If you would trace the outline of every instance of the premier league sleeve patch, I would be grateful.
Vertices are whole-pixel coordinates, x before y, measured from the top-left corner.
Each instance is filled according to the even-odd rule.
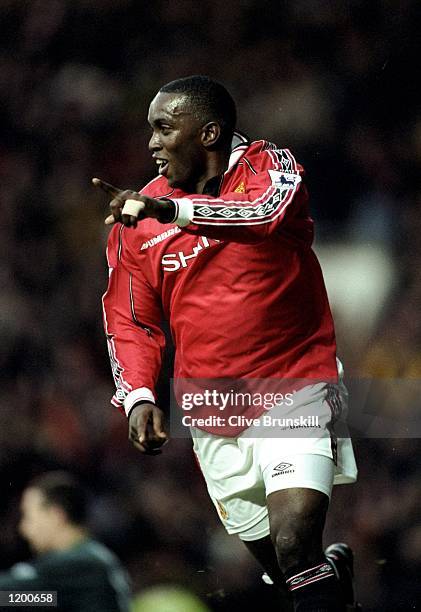
[[[272,184],[280,191],[282,196],[287,191],[295,189],[301,181],[301,177],[299,174],[284,172],[276,170],[268,169]]]

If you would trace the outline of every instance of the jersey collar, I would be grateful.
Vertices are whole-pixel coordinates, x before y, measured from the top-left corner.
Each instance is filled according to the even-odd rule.
[[[212,177],[206,183],[203,190],[203,194],[209,195],[215,197],[219,195],[220,190],[224,176],[236,165],[250,144],[250,139],[245,134],[236,131],[233,136],[231,148],[231,153],[227,170],[223,174]]]

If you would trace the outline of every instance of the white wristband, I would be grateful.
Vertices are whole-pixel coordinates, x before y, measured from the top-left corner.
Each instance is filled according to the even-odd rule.
[[[124,401],[124,409],[127,416],[129,415],[131,409],[136,402],[141,401],[148,401],[155,404],[155,399],[154,395],[151,390],[145,387],[141,387],[143,388],[138,388],[130,392],[126,397]]]
[[[144,209],[144,203],[140,201],[132,199],[127,199],[122,210],[122,214],[127,215],[133,216],[137,218],[140,211]]]
[[[178,198],[171,200],[175,203],[177,211],[176,212],[176,218],[174,222],[180,227],[184,227],[188,225],[192,221],[194,214],[194,210],[193,203],[190,199],[186,198]]]

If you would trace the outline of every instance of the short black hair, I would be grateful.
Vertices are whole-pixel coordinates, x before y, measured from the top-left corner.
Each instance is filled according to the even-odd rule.
[[[209,121],[217,121],[221,128],[221,135],[220,144],[223,146],[230,146],[236,124],[237,115],[235,102],[227,90],[223,85],[207,76],[199,75],[194,75],[172,81],[162,87],[159,91],[165,93],[182,93],[188,95],[191,101],[192,109],[197,118],[205,123]]]
[[[40,475],[35,478],[28,484],[26,488],[33,488],[39,490],[44,495],[46,505],[55,505],[61,508],[65,513],[70,523],[77,525],[84,525],[87,517],[87,495],[85,489],[77,479],[69,473],[64,471],[52,471]]]

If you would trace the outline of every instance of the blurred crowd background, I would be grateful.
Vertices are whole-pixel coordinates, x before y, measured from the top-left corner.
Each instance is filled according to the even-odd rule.
[[[106,197],[90,186],[93,175],[125,188],[139,188],[155,175],[147,147],[149,128],[146,121],[147,106],[159,87],[172,79],[202,72],[222,81],[234,95],[239,107],[239,128],[254,138],[266,138],[291,149],[306,168],[313,212],[318,228],[316,246],[324,268],[337,326],[340,354],[349,376],[380,381],[381,394],[367,394],[365,408],[388,419],[392,427],[389,439],[358,436],[355,443],[361,478],[355,486],[335,489],[325,540],[345,540],[355,548],[358,592],[367,612],[409,611],[416,608],[421,565],[420,486],[420,442],[415,432],[421,373],[421,183],[420,178],[421,142],[420,78],[421,70],[421,4],[416,0],[230,0],[153,0],[1,0],[0,7],[0,358],[1,380],[0,435],[0,567],[5,568],[29,555],[16,533],[19,496],[29,477],[49,468],[64,467],[79,475],[92,491],[91,524],[95,533],[117,552],[130,572],[136,592],[158,584],[185,584],[213,610],[234,612],[265,604],[267,611],[278,609],[271,589],[260,582],[260,572],[239,541],[224,534],[194,462],[189,441],[173,439],[160,457],[142,457],[128,445],[125,418],[111,407],[112,381],[102,330],[100,299],[108,281],[104,257]],[[163,371],[162,403],[166,404],[170,358]],[[393,422],[400,424],[394,439]]]

